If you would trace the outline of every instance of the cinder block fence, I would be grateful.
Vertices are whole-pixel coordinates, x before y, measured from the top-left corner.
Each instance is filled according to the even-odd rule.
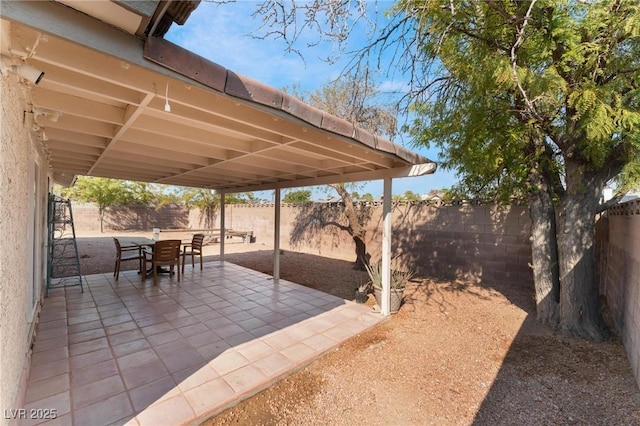
[[[640,384],[640,198],[611,208],[602,219],[598,228],[600,260],[599,265],[600,292],[606,296],[616,327],[621,336],[628,355],[629,360],[638,384]]]
[[[398,265],[410,268],[420,274],[445,278],[462,278],[491,283],[496,282],[520,285],[533,285],[530,267],[531,255],[529,239],[530,222],[526,208],[521,206],[495,206],[465,205],[445,206],[426,203],[395,203],[393,207],[393,236],[392,249]],[[353,239],[338,225],[347,223],[339,203],[317,203],[300,205],[286,204],[281,207],[281,247],[286,250],[292,250],[329,257],[351,260],[355,259]],[[109,208],[105,212],[104,231],[150,231],[154,228],[171,229],[205,229],[204,219],[198,210],[190,211],[183,207],[148,208],[136,206]],[[274,206],[269,204],[249,205],[226,205],[226,228],[242,231],[253,231],[256,242],[272,245],[274,236]],[[382,209],[381,203],[373,202],[359,204],[366,232],[367,249],[374,260],[380,258]],[[100,231],[97,206],[91,204],[74,204],[73,209],[77,233]],[[220,228],[218,214],[213,228]]]

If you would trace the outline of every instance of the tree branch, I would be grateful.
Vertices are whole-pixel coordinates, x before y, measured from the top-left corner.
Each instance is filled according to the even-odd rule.
[[[517,61],[516,50],[524,42],[524,33],[534,6],[537,0],[533,0],[530,4],[522,23],[521,27],[518,30],[518,36],[516,41],[512,47],[510,52],[511,58],[512,68],[514,79],[529,111],[540,123],[545,122],[538,113],[533,102],[529,99],[527,94],[522,85],[517,73]]]
[[[609,200],[599,205],[596,211],[596,214],[601,213],[618,204],[623,197],[624,197],[625,193],[619,192],[618,192]]]
[[[615,73],[607,77],[602,79],[601,84],[602,85],[606,85],[617,77],[621,75],[629,74],[633,73],[635,74],[640,73],[640,67],[635,67],[637,68],[634,68],[623,70],[616,71]]]
[[[470,37],[482,41],[488,45],[488,46],[492,46],[503,52],[509,52],[508,48],[499,44],[497,40],[493,40],[482,37],[477,34],[471,32],[464,27],[454,26],[453,29]]]
[[[323,222],[321,223],[321,227],[335,226],[336,227],[342,231],[349,232],[350,230],[348,226],[343,225],[338,222],[334,221],[330,221],[328,222]]]
[[[515,22],[513,23],[518,23],[522,22],[522,18],[517,17],[519,16],[509,14],[503,9],[496,4],[495,1],[489,0],[487,0],[486,3],[489,7],[495,11],[501,16],[508,21]]]

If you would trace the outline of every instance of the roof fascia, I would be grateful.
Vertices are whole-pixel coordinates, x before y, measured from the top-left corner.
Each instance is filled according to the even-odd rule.
[[[188,77],[212,89],[275,115],[279,115],[288,119],[299,119],[307,125],[311,125],[319,129],[354,143],[358,143],[388,157],[398,159],[410,164],[420,164],[431,160],[360,128],[347,121],[312,107],[292,96],[256,80],[236,73],[220,65],[159,37],[151,37],[146,40],[144,57],[177,73]]]
[[[113,0],[113,2],[137,14],[146,18],[151,18],[155,12],[156,8],[160,2],[159,0]]]
[[[0,10],[0,16],[9,21],[17,23],[114,57],[148,70],[201,88],[208,87],[145,59],[143,55],[144,39],[128,34],[105,23],[54,1],[3,1]]]
[[[159,0],[137,0],[133,1],[129,0],[111,0],[116,4],[138,15],[142,18],[139,26],[136,32],[136,35],[143,36],[145,31],[149,24],[160,2]]]
[[[223,187],[214,189],[222,190],[226,193],[232,193],[279,189],[332,184],[364,181],[377,180],[388,178],[416,177],[435,173],[437,167],[436,163],[431,162],[405,167],[353,173],[315,178],[303,179],[292,181],[287,181],[256,185],[250,185],[243,187]]]

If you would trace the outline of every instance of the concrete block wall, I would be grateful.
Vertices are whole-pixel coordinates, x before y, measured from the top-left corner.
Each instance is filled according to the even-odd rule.
[[[393,239],[392,248],[398,266],[413,269],[419,274],[450,279],[457,278],[494,283],[532,285],[530,235],[530,221],[527,208],[518,206],[480,206],[476,205],[438,206],[421,203],[395,203],[392,212]],[[338,203],[281,205],[281,236],[280,245],[282,249],[353,261],[355,256],[353,239],[339,225],[347,222]],[[145,213],[142,208],[109,208],[105,221],[105,230],[150,230],[154,227],[165,229],[204,229],[203,216],[196,210],[188,211],[184,208],[165,209],[157,212],[151,207]],[[235,204],[225,206],[226,228],[244,231],[252,231],[257,243],[272,246],[274,241],[274,206],[270,204],[250,205]],[[365,219],[367,249],[374,261],[380,258],[381,244],[382,204],[373,202],[358,205]],[[73,207],[76,230],[98,231],[97,207],[79,204]],[[213,228],[220,228],[220,216],[218,212]]]
[[[392,218],[393,236],[393,253],[398,256],[397,265],[410,268],[421,274],[445,278],[459,278],[533,286],[533,277],[529,265],[531,261],[530,234],[530,221],[527,208],[518,206],[435,206],[422,203],[398,203],[393,206]],[[346,232],[333,225],[323,227],[321,232],[300,232],[300,221],[313,229],[318,229],[317,222],[324,220],[347,223],[338,204],[316,205],[316,212],[311,211],[313,205],[283,205],[281,209],[281,248],[350,260],[355,260],[354,243]],[[273,241],[273,205],[229,205],[226,211],[226,227],[242,230],[252,230],[258,243],[264,242],[270,245]],[[368,218],[366,225],[366,243],[373,260],[379,259],[381,247],[382,206],[373,202],[365,213]]]
[[[284,249],[347,260],[355,260],[354,243],[347,233],[331,225],[323,227],[320,233],[318,229],[319,223],[334,220],[340,223],[346,223],[346,219],[342,215],[341,211],[336,206],[308,204],[303,205],[283,204],[281,210],[280,247]],[[275,209],[273,204],[243,205],[226,205],[225,219],[227,228],[243,231],[252,231],[258,244],[262,243],[273,246],[274,238],[274,225]],[[320,214],[314,208],[319,206]]]
[[[117,206],[107,208],[104,217],[103,231],[146,231],[154,228],[169,229],[181,229],[188,228],[190,215],[188,210],[181,206],[166,206],[156,210],[154,207],[140,206]],[[72,207],[76,232],[100,232],[99,210],[96,204],[73,202]]]
[[[607,231],[600,234],[607,238],[601,245],[601,256],[606,257],[600,264],[605,266],[600,275],[600,293],[605,294],[617,329],[621,336],[633,371],[637,382],[640,386],[640,198],[617,206],[608,210],[603,226]]]
[[[398,255],[401,263],[423,275],[453,279],[458,278],[491,283],[502,283],[524,285],[533,285],[533,276],[529,265],[531,261],[530,230],[530,219],[526,208],[515,206],[436,206],[425,204],[398,204],[393,209],[393,238],[392,248],[394,255]],[[380,236],[375,235],[375,252],[379,253]],[[379,234],[380,227],[372,231]]]

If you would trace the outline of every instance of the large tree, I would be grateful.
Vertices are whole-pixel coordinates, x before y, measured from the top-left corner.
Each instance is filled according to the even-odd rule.
[[[61,194],[66,197],[86,202],[92,202],[98,205],[99,210],[100,232],[104,232],[103,230],[104,214],[107,207],[131,204],[147,204],[155,198],[154,194],[150,191],[146,183],[127,181],[115,179],[84,176],[79,176],[72,187],[61,189]]]
[[[181,201],[189,208],[198,208],[200,211],[200,219],[204,221],[205,228],[213,228],[216,223],[216,213],[220,206],[221,195],[217,191],[206,188],[182,187],[177,187],[176,195],[175,199]],[[254,194],[250,192],[238,193],[225,194],[225,203],[230,204],[245,204],[255,202]]]
[[[297,189],[299,190],[288,190],[283,199],[284,204],[285,203],[300,204],[307,203],[311,201],[311,190]]]
[[[640,9],[637,2],[607,1],[589,3],[533,0],[528,2],[452,2],[448,8],[437,7],[436,3],[400,2],[396,10],[413,21],[423,43],[424,59],[440,77],[429,89],[434,94],[420,105],[420,120],[413,129],[418,143],[440,145],[449,166],[458,169],[468,181],[480,178],[487,182],[499,182],[496,191],[523,190],[529,198],[532,223],[532,250],[539,319],[580,337],[599,340],[606,336],[599,308],[594,242],[594,226],[605,184],[640,153],[640,37]]]
[[[419,117],[412,129],[417,145],[435,144],[441,148],[446,165],[460,172],[467,189],[505,199],[512,195],[528,197],[532,220],[532,248],[538,319],[581,337],[598,341],[606,336],[599,309],[595,269],[594,232],[595,216],[607,206],[600,202],[604,185],[630,164],[637,163],[640,150],[640,4],[633,0],[562,0],[498,1],[452,0],[447,1],[399,0],[388,13],[385,26],[370,38],[370,43],[354,54],[351,69],[358,69],[376,53],[378,57],[393,54],[394,62],[412,86],[405,99]],[[363,17],[372,18],[365,1],[334,0],[291,3],[280,0],[265,0],[257,9],[263,18],[264,36],[282,37],[294,51],[301,32],[313,28],[339,46],[336,51],[343,52],[352,23]]]

